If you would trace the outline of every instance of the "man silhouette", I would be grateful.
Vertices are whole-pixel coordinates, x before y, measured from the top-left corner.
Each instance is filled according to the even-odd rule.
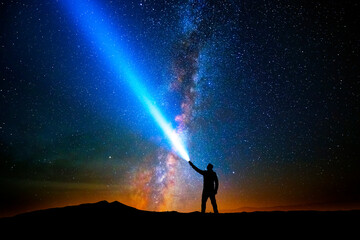
[[[216,193],[217,195],[218,185],[218,179],[216,173],[211,169],[213,169],[213,165],[209,163],[207,166],[207,170],[201,170],[194,165],[190,160],[189,163],[193,169],[202,175],[204,180],[202,196],[201,207],[201,213],[205,213],[207,199],[210,197],[211,203],[213,207],[214,213],[218,213],[217,205],[215,197]]]

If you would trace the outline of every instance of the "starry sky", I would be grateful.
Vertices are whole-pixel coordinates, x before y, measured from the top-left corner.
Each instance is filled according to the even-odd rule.
[[[351,209],[360,207],[359,174],[360,115],[359,68],[359,4],[354,1],[273,1],[146,0],[91,1],[84,0],[84,15],[103,16],[96,20],[110,26],[116,43],[124,47],[130,56],[129,63],[137,71],[156,104],[184,140],[192,162],[203,170],[210,161],[219,178],[220,185],[217,197],[219,211],[229,211],[249,207],[263,208],[277,206],[313,206],[317,209]],[[0,216],[7,216],[30,210],[106,200],[117,201],[141,209],[161,211],[171,210],[188,212],[199,210],[202,187],[202,177],[192,170],[188,163],[176,155],[166,137],[138,100],[136,94],[106,61],[104,51],[98,43],[89,39],[88,34],[71,12],[75,6],[70,7],[60,1],[7,1],[0,2]],[[86,5],[97,7],[88,12]]]

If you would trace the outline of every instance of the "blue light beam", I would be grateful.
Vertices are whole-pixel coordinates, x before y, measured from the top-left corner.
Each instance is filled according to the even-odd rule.
[[[187,151],[182,140],[155,104],[145,87],[140,81],[140,77],[139,76],[133,67],[131,59],[122,45],[126,45],[117,39],[116,31],[110,28],[111,24],[107,22],[107,16],[99,12],[104,9],[99,6],[95,5],[94,1],[76,0],[78,1],[66,0],[58,1],[63,4],[74,19],[75,23],[83,32],[90,42],[96,44],[97,48],[101,52],[104,59],[110,66],[114,68],[120,79],[124,79],[139,100],[148,111],[155,121],[159,126],[170,142],[175,152],[182,158],[188,162],[190,159]]]

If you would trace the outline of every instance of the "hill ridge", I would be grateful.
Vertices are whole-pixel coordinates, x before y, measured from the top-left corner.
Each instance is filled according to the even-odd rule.
[[[360,210],[348,211],[290,211],[256,212],[228,213],[212,214],[208,213],[204,214],[197,212],[184,213],[173,211],[163,212],[159,212],[140,210],[117,201],[109,202],[104,200],[94,203],[85,203],[77,205],[39,210],[0,219],[0,228],[7,230],[12,228],[16,229],[39,229],[39,225],[44,229],[49,229],[58,230],[59,226],[62,229],[87,231],[90,229],[106,229],[110,231],[120,230],[132,233],[138,229],[139,233],[148,232],[154,232],[154,229],[163,229],[167,230],[172,229],[175,233],[180,230],[184,231],[189,227],[197,229],[201,229],[201,234],[204,230],[213,231],[218,231],[218,229],[226,229],[231,232],[241,229],[246,232],[271,231],[275,229],[291,229],[295,231],[299,231],[299,226],[304,232],[319,231],[327,231],[335,229],[357,229],[353,220],[360,218]]]

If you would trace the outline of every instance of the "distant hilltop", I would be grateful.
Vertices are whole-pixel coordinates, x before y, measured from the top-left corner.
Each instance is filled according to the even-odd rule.
[[[260,230],[264,232],[280,228],[287,231],[300,231],[300,227],[302,233],[309,232],[340,230],[346,228],[346,233],[349,233],[348,229],[356,229],[355,224],[360,216],[360,210],[346,211],[284,211],[241,213],[224,213],[216,214],[208,213],[204,214],[197,212],[186,213],[172,212],[156,212],[139,210],[116,201],[110,203],[106,201],[102,201],[95,203],[90,203],[73,206],[40,210],[0,219],[0,227],[2,230],[19,229],[32,229],[32,232],[37,229],[57,230],[62,228],[62,231],[87,231],[92,230],[116,232],[120,230],[123,232],[133,233],[138,231],[142,234],[149,233],[155,234],[155,231],[160,231],[172,229],[176,232],[180,232],[189,231],[188,234],[194,231],[199,231],[203,234],[211,236],[211,233],[229,234],[229,238],[235,232],[242,231],[246,235]]]

